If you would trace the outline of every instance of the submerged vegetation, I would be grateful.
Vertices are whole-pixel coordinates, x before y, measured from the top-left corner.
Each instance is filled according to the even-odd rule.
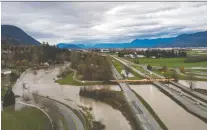
[[[136,124],[134,117],[130,109],[129,105],[124,97],[123,92],[121,91],[109,91],[108,88],[103,88],[98,90],[91,87],[85,87],[81,89],[79,93],[80,96],[83,96],[95,99],[96,100],[104,102],[110,105],[114,108],[120,110],[122,113],[129,121],[133,130],[141,129],[138,127],[139,125],[140,124]]]

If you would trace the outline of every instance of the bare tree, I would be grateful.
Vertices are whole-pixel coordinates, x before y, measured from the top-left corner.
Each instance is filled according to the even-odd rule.
[[[175,69],[172,74],[172,78],[177,82],[179,80],[179,76],[177,72],[176,71]]]
[[[166,65],[165,64],[162,68],[162,71],[166,72],[168,69]]]
[[[34,54],[33,57],[32,61],[33,65],[38,65],[39,63],[39,58],[37,54]]]
[[[59,70],[58,78],[62,78],[62,76],[64,72],[64,71],[63,67],[60,67]]]
[[[122,74],[124,80],[125,78],[126,80],[126,78],[125,74]]]
[[[189,85],[190,89],[194,89],[195,85],[194,77],[195,79],[194,74],[195,73],[189,72],[187,75],[187,81],[186,81]]]
[[[127,77],[127,79],[130,71],[130,69],[129,68],[125,66],[125,72]]]

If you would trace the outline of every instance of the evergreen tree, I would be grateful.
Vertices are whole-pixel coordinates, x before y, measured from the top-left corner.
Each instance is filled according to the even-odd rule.
[[[6,93],[4,97],[3,103],[3,107],[14,106],[15,104],[15,96],[11,88],[9,88]]]

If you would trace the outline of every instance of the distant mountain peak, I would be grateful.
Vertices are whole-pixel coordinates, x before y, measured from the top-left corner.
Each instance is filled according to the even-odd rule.
[[[92,48],[146,48],[167,47],[207,47],[207,31],[203,31],[205,32],[199,32],[188,34],[183,34],[176,37],[165,38],[147,39],[136,39],[129,43],[97,43],[99,44],[85,46],[77,44],[66,44],[62,43],[63,46],[60,47],[70,48],[70,46],[78,46],[78,47],[87,49]],[[59,45],[60,44],[56,45],[59,46]]]
[[[19,27],[12,25],[1,25],[1,36],[2,40],[6,42],[6,43],[17,44],[35,45],[40,45],[40,42],[35,39],[34,38],[30,36],[21,29]]]

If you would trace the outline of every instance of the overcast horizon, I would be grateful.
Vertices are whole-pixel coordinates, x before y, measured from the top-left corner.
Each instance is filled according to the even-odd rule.
[[[52,45],[62,42],[73,43],[84,43],[129,42],[135,39],[173,37],[182,34],[198,32],[207,30],[207,15],[204,14],[207,12],[207,2],[135,2],[1,2],[1,24],[7,24],[17,26],[34,38],[41,42],[45,41]]]

